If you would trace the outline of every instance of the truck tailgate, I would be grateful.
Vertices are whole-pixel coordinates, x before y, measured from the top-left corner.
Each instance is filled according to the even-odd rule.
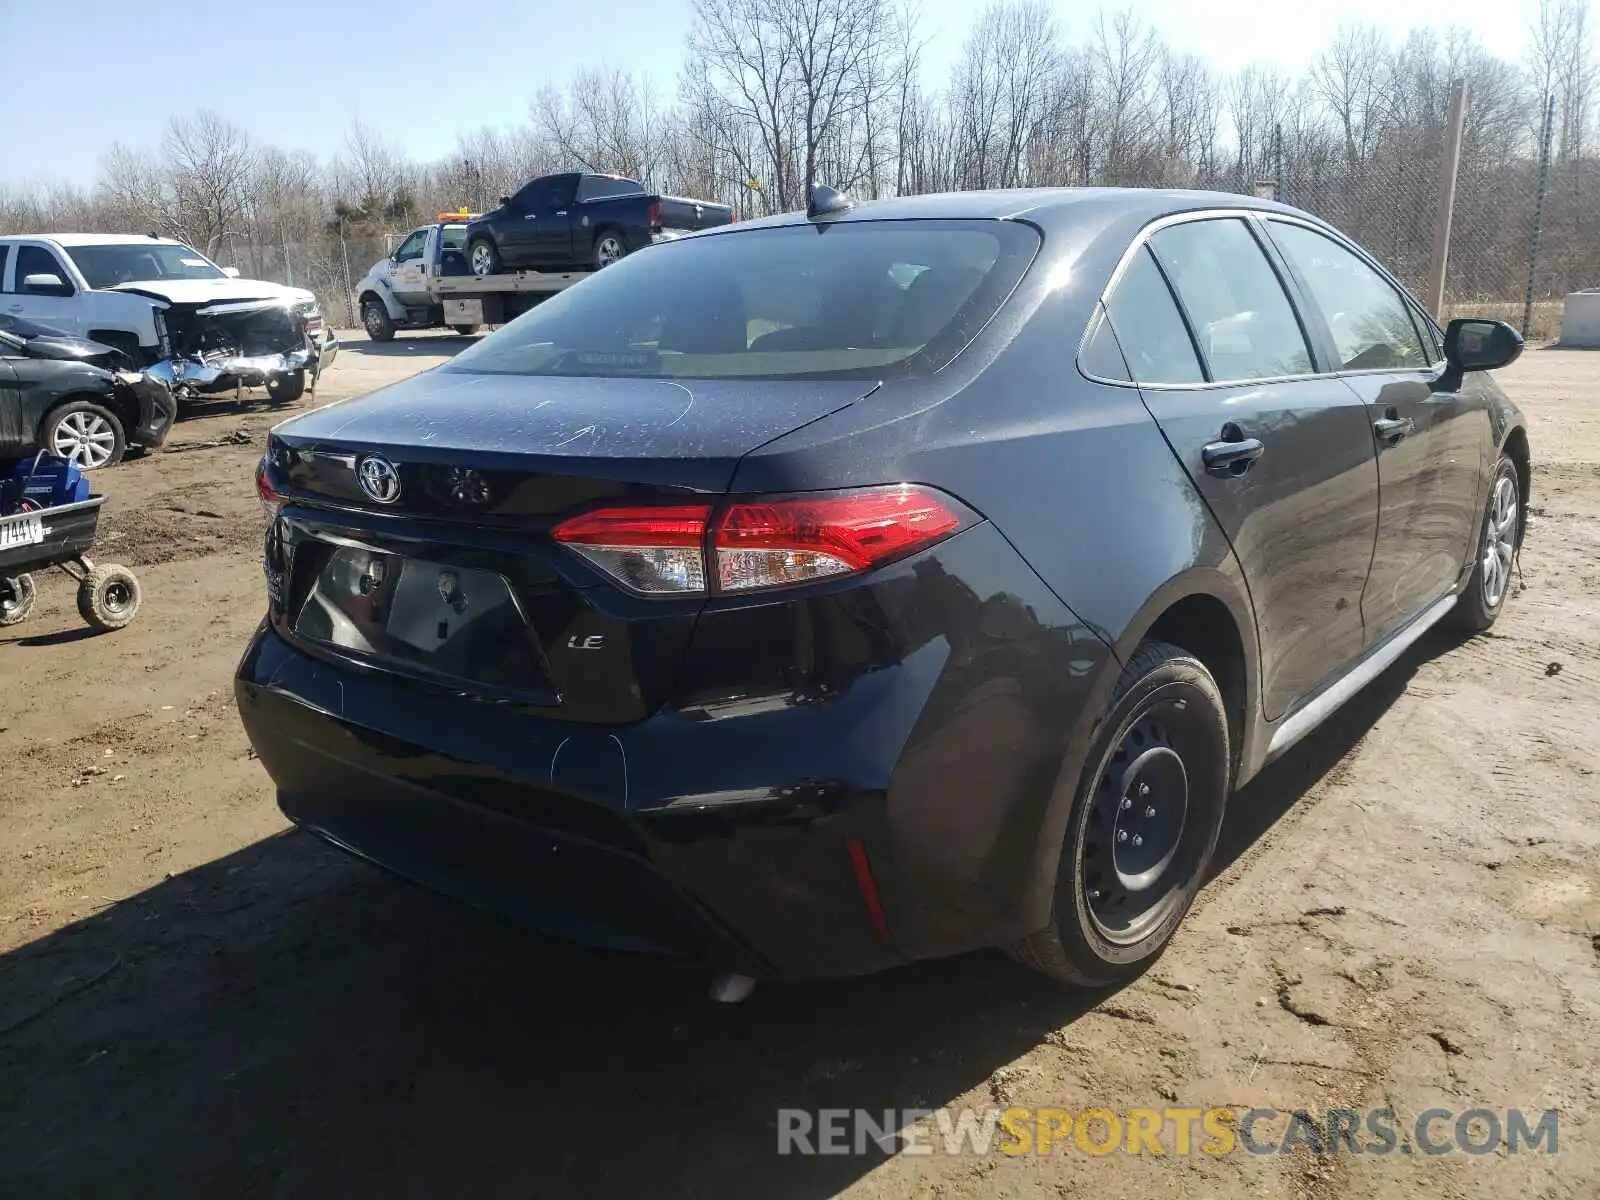
[[[728,206],[705,201],[679,197],[661,196],[660,201],[662,228],[695,231],[731,224],[733,218],[732,209]]]

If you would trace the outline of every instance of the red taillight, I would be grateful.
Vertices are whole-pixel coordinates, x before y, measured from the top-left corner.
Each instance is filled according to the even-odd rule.
[[[662,209],[660,201],[652,201],[647,208],[647,221],[649,226],[654,229],[662,228]]]
[[[255,475],[256,490],[263,508],[269,517],[274,518],[278,515],[286,501],[285,495],[277,490],[272,479],[268,460],[265,456],[259,461]]]
[[[963,517],[953,503],[932,490],[910,484],[846,492],[736,501],[723,510],[713,526],[711,505],[614,508],[585,513],[557,525],[552,536],[636,592],[689,594],[706,592],[709,579],[721,593],[780,587],[860,572],[931,545],[962,527]],[[709,568],[702,550],[709,540],[712,559]]]
[[[729,507],[719,521],[715,541],[719,586],[726,591],[778,586],[864,570],[939,540],[960,526],[960,517],[930,492],[908,487],[848,494],[738,503]]]

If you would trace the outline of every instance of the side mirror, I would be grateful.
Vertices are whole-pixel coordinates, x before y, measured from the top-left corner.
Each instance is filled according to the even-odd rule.
[[[240,278],[240,272],[237,267],[228,266],[221,268],[225,276],[232,278]]]
[[[1444,350],[1448,365],[1457,372],[1489,371],[1502,368],[1517,360],[1524,347],[1523,338],[1515,328],[1505,322],[1482,318],[1456,318],[1450,322],[1445,333]]]
[[[501,196],[499,199],[499,205],[503,207],[510,207],[512,204],[512,198],[509,196]]]
[[[28,274],[23,281],[23,293],[30,294],[61,296],[71,296],[73,292],[71,287],[58,275],[51,273]]]

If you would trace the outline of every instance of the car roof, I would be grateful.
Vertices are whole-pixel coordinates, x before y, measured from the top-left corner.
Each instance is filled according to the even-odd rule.
[[[1240,193],[1174,189],[1076,187],[1040,187],[939,193],[860,201],[850,210],[821,218],[829,222],[916,219],[1027,219],[1046,226],[1064,220],[1102,224],[1135,219],[1141,223],[1174,213],[1215,208],[1241,208],[1308,216],[1288,206]],[[751,220],[708,232],[804,224],[809,220],[802,211]]]
[[[64,247],[137,243],[144,244],[181,246],[187,245],[174,239],[134,233],[39,233],[35,234],[17,234],[0,237],[0,242],[11,242],[31,240],[51,242]]]

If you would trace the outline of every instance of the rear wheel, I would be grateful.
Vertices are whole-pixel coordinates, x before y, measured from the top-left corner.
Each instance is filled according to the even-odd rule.
[[[470,269],[475,276],[482,277],[498,273],[501,266],[500,257],[493,241],[486,237],[481,237],[473,240],[468,248],[468,261]]]
[[[31,575],[25,573],[9,577],[0,576],[0,628],[23,622],[31,613],[36,600],[35,586]]]
[[[452,331],[460,336],[472,336],[478,333],[480,329],[480,325],[470,324],[460,324],[451,326]]]
[[[363,303],[361,312],[363,327],[372,341],[385,342],[393,339],[395,332],[394,323],[382,302],[376,299],[370,299]]]
[[[622,236],[617,230],[601,230],[596,236],[593,248],[593,267],[598,270],[613,264],[626,256],[628,250]]]
[[[80,617],[93,628],[104,631],[120,629],[133,620],[137,613],[141,598],[140,586],[133,573],[121,565],[103,564],[90,570],[78,587],[77,601]]]
[[[269,377],[266,388],[270,401],[277,406],[292,403],[298,400],[304,395],[307,384],[307,373],[303,368],[284,375]]]
[[[1519,483],[1515,463],[1507,456],[1501,456],[1491,479],[1482,529],[1478,543],[1475,568],[1466,588],[1451,611],[1450,620],[1457,628],[1473,633],[1485,631],[1496,621],[1510,591],[1512,571],[1522,534],[1522,515]]]
[[[1142,972],[1164,949],[1201,887],[1221,829],[1231,774],[1228,720],[1219,687],[1205,665],[1182,649],[1156,641],[1141,644],[1119,677],[1113,700],[1086,759],[1062,851],[1050,925],[1010,949],[1019,961],[1073,986],[1104,987],[1124,983]]]
[[[104,407],[88,400],[75,400],[62,405],[48,414],[41,431],[41,441],[51,454],[70,461],[83,470],[92,470],[114,465],[122,459],[126,449],[125,434],[119,417]]]

